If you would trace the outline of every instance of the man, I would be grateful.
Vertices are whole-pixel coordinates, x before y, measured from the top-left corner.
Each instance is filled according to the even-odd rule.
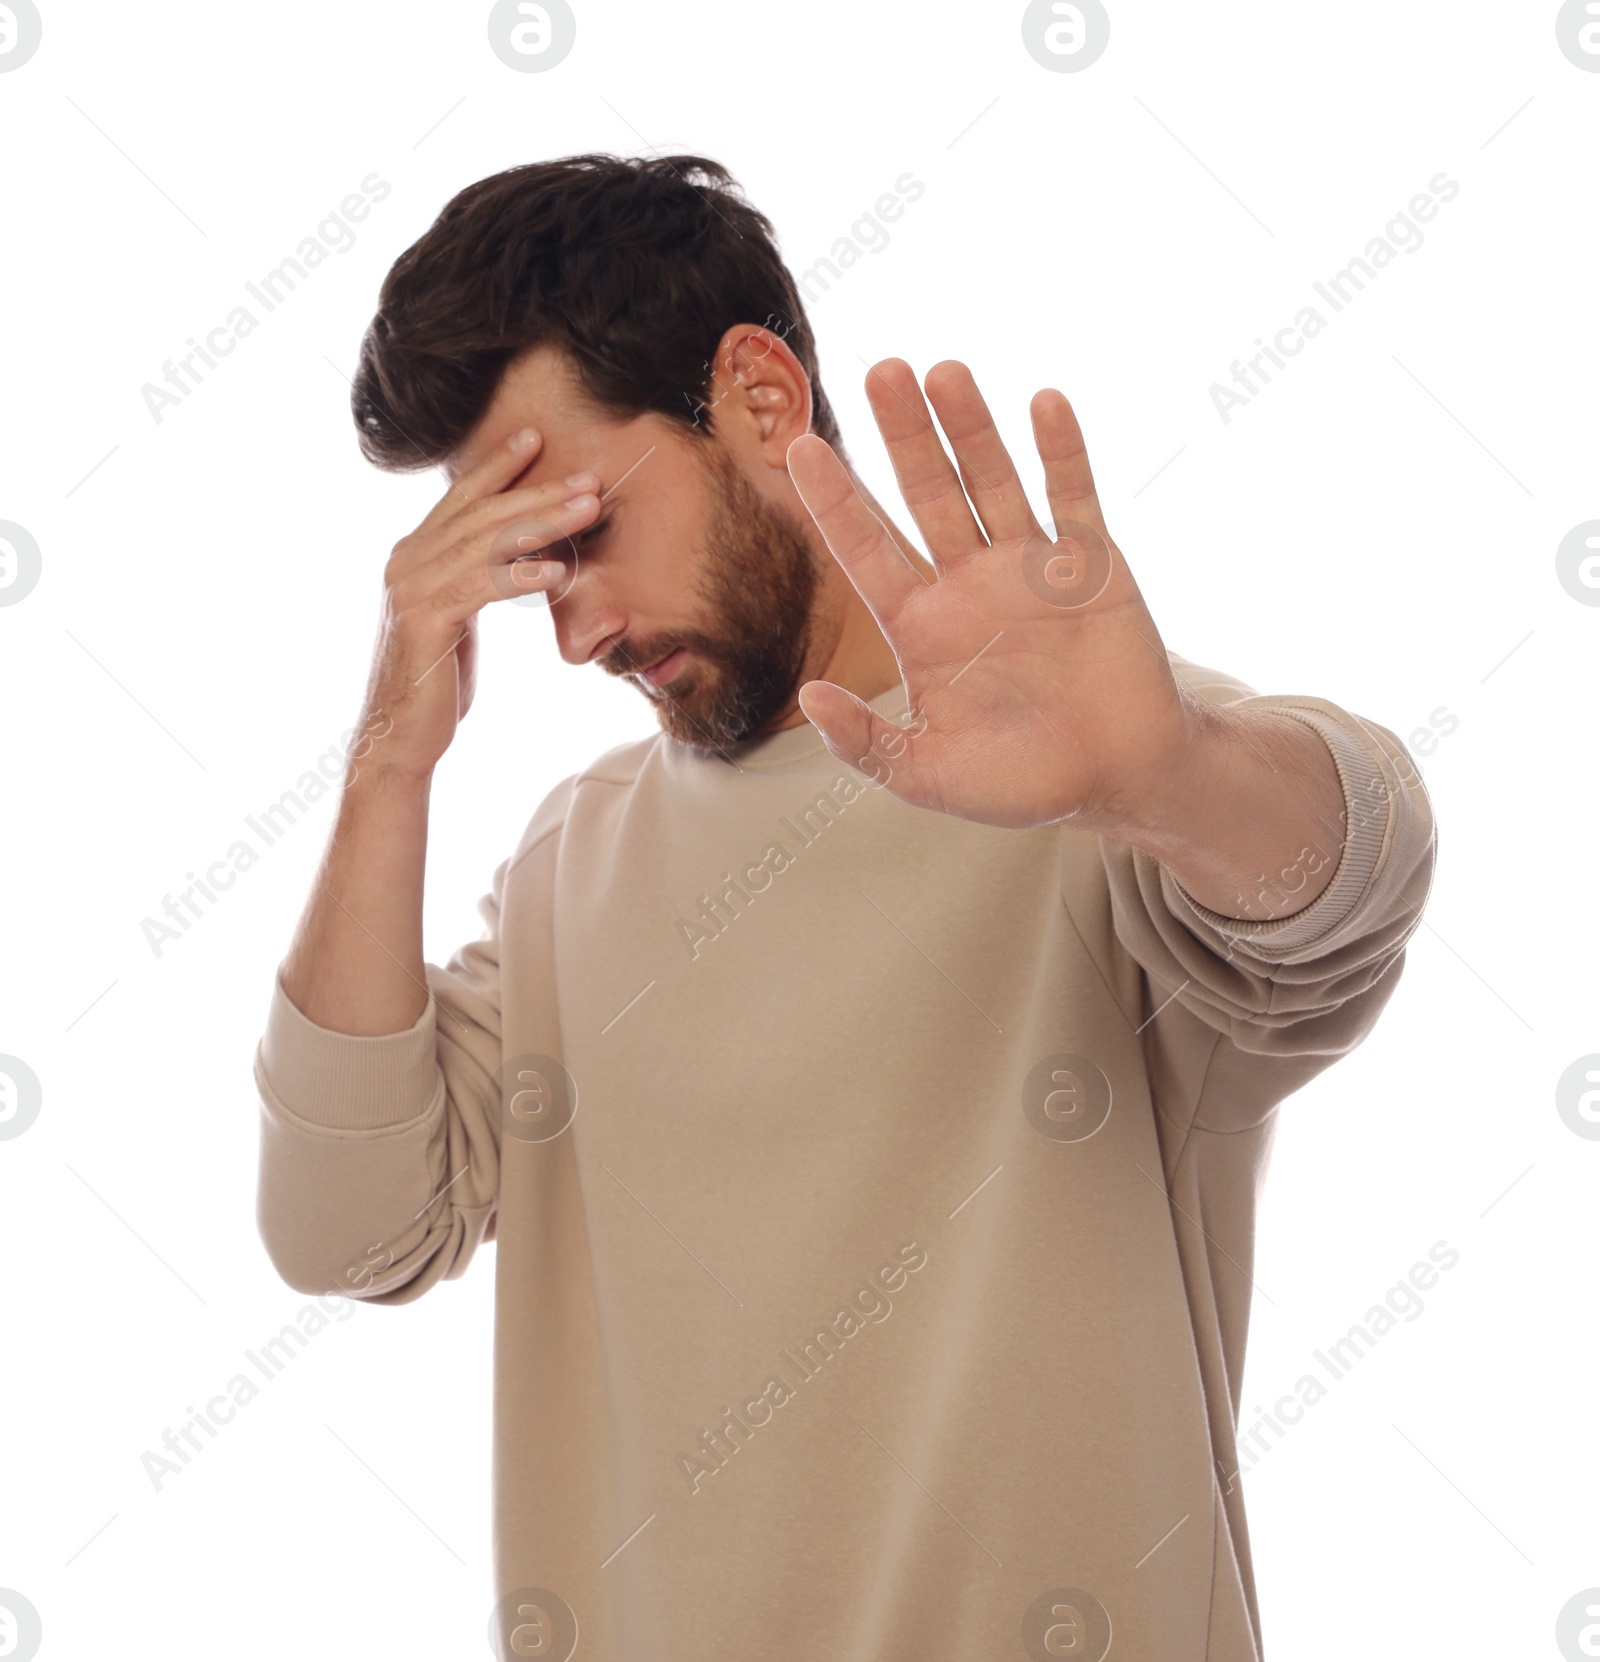
[[[581,157],[506,172],[463,191],[389,273],[364,349],[353,402],[365,453],[391,469],[442,464],[450,488],[395,550],[360,739],[317,886],[280,974],[256,1064],[264,1125],[258,1219],[271,1260],[292,1287],[406,1304],[497,1241],[492,1648],[503,1656],[850,1662],[1068,1656],[1242,1662],[1261,1650],[1236,1452],[1257,1194],[1281,1101],[1364,1038],[1392,993],[1431,881],[1435,838],[1428,800],[1395,734],[1315,696],[1267,696],[1167,652],[1101,513],[1076,417],[1060,392],[1039,392],[1030,408],[1054,529],[1042,531],[970,373],[946,362],[918,381],[898,359],[877,365],[866,387],[924,555],[846,466],[802,305],[763,220],[707,159]],[[423,962],[421,921],[429,781],[472,697],[476,615],[514,594],[544,594],[563,659],[629,677],[654,706],[662,732],[611,751],[546,794],[482,904],[486,933],[440,967]],[[552,712],[535,710],[523,728],[530,763]]]

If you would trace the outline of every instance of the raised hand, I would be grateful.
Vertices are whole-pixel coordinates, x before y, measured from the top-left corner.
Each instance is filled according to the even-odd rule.
[[[599,476],[590,470],[537,486],[517,484],[543,449],[542,435],[530,427],[493,446],[446,491],[418,528],[395,545],[385,571],[385,603],[363,714],[364,725],[380,714],[388,723],[381,758],[386,769],[427,775],[443,755],[473,700],[478,614],[492,602],[555,589],[568,575],[559,557],[538,558],[539,550],[560,546],[590,524],[598,511]]]
[[[931,584],[910,564],[860,497],[831,446],[813,434],[796,439],[787,452],[791,478],[832,552],[875,617],[898,659],[916,734],[881,752],[878,742],[901,731],[833,682],[813,681],[801,688],[800,704],[836,758],[855,766],[875,752],[896,755],[886,787],[907,802],[998,826],[1027,827],[1067,820],[1101,831],[1124,833],[1155,817],[1189,754],[1203,711],[1175,682],[1160,637],[1125,560],[1106,529],[1078,422],[1065,396],[1050,388],[1036,394],[1029,409],[1056,535],[1042,530],[971,373],[957,361],[937,364],[926,377],[926,391],[955,455],[952,465],[909,365],[889,358],[869,371],[866,389],[900,489],[938,575]]]

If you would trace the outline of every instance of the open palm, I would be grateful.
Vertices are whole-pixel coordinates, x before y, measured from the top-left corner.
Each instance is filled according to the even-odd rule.
[[[1191,741],[1197,708],[1173,678],[1161,640],[1127,564],[1106,531],[1079,425],[1065,396],[1047,388],[1029,406],[1056,535],[1042,529],[973,378],[965,365],[949,360],[929,371],[925,388],[956,457],[951,463],[910,366],[890,358],[868,372],[867,392],[901,491],[938,575],[931,584],[906,558],[860,496],[832,448],[813,434],[796,439],[787,452],[790,476],[825,540],[873,615],[897,658],[914,720],[908,737],[852,693],[828,681],[808,682],[801,703],[835,757],[854,766],[877,754],[895,755],[886,786],[903,800],[985,823],[1022,828],[1067,820],[1104,831],[1135,825],[1179,767]]]

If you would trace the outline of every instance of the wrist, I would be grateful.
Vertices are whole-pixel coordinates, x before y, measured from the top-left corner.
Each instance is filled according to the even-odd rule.
[[[1157,850],[1171,847],[1176,838],[1190,833],[1195,821],[1195,804],[1208,790],[1214,792],[1225,769],[1229,738],[1222,712],[1192,697],[1182,687],[1164,740],[1130,776],[1109,792],[1103,810],[1096,816],[1100,832],[1160,857]]]
[[[393,754],[385,756],[374,754],[359,759],[352,753],[344,779],[345,796],[358,791],[369,797],[395,802],[415,799],[425,801],[429,798],[436,762],[417,762]]]
[[[1324,828],[1342,822],[1343,788],[1327,746],[1317,733],[1291,716],[1266,708],[1233,710],[1208,706],[1186,759],[1141,806],[1137,822],[1121,835],[1162,865],[1198,904],[1230,918],[1261,921],[1292,914],[1313,903],[1329,882],[1342,851],[1342,835],[1329,842]],[[1267,873],[1281,873],[1284,885],[1267,879]]]

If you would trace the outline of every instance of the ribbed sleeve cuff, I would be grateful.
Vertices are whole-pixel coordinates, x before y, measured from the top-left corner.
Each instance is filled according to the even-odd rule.
[[[256,1054],[255,1070],[259,1088],[279,1107],[299,1119],[329,1130],[360,1132],[393,1128],[418,1119],[437,1107],[445,1090],[436,1055],[436,1005],[431,989],[425,1009],[411,1029],[389,1035],[359,1036],[337,1033],[312,1022],[289,999],[276,975],[267,1023]]]
[[[1272,707],[1314,728],[1328,744],[1345,794],[1345,837],[1340,861],[1329,884],[1311,905],[1287,917],[1270,920],[1245,920],[1228,917],[1205,907],[1188,894],[1164,866],[1161,880],[1165,898],[1183,916],[1192,913],[1211,929],[1268,960],[1281,960],[1333,935],[1351,916],[1372,882],[1387,833],[1392,806],[1383,776],[1368,746],[1343,723],[1319,711],[1274,702]]]

